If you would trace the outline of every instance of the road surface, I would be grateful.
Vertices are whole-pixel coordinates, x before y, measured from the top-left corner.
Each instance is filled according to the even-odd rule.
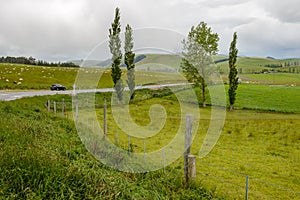
[[[0,101],[10,101],[26,97],[42,96],[51,95],[62,94],[66,94],[70,95],[74,94],[74,90],[68,90],[66,91],[32,91],[22,92],[8,91],[10,92],[4,91],[0,91]],[[137,85],[136,90],[141,89],[152,89],[168,87],[172,87],[186,85],[186,83],[180,83],[178,84],[170,84],[154,85],[142,86],[138,86]],[[105,88],[101,89],[97,89],[81,90],[76,90],[76,94],[81,93],[99,92],[101,93],[108,92],[112,92],[115,90],[112,88]],[[125,90],[128,90],[128,88],[125,88]]]

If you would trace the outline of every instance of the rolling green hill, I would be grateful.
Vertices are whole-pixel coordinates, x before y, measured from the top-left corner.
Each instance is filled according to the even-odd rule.
[[[239,70],[239,73],[246,74],[251,74],[259,72],[262,72],[263,70],[267,71],[278,70],[276,71],[287,72],[293,72],[289,70],[295,68],[295,72],[296,72],[300,73],[300,59],[297,58],[293,59],[286,59],[280,60],[268,58],[250,57],[238,57],[237,62],[237,66]],[[219,68],[222,73],[227,74],[228,72],[228,62],[222,62],[217,64]],[[283,66],[281,67],[278,66]]]
[[[147,54],[145,59],[144,59],[136,64],[137,70],[156,71],[160,71],[169,72],[176,71],[176,69],[179,69],[181,61],[181,57],[178,55],[157,54],[156,54]]]
[[[237,64],[240,73],[251,74],[257,72],[267,71],[271,71],[272,69],[277,70],[284,72],[293,72],[295,67],[295,72],[300,72],[300,58],[279,59],[275,59],[271,57],[264,58],[260,57],[250,57],[242,56],[238,58]],[[181,59],[181,55],[159,54],[143,54],[141,55],[137,55],[135,62],[136,64],[137,70],[149,71],[172,72],[180,70]],[[216,63],[221,73],[226,74],[228,73],[228,56],[224,55],[217,55],[212,57]],[[109,67],[109,60],[103,61],[92,60],[88,60],[83,63],[83,67]],[[80,61],[72,61],[76,64],[81,64],[82,60]],[[282,66],[281,68],[278,66]]]
[[[240,73],[245,74],[251,74],[260,72],[265,71],[270,71],[275,70],[283,72],[291,72],[300,73],[300,58],[289,59],[285,59],[279,60],[271,58],[249,57],[238,57],[237,64]],[[136,64],[138,70],[155,71],[162,71],[167,72],[180,70],[181,59],[181,55],[175,55],[153,54],[147,54],[145,59],[144,59]],[[228,56],[222,55],[216,55],[218,56],[213,56],[213,60],[216,62],[219,69],[221,73],[226,74],[228,73]]]
[[[33,66],[18,64],[14,64],[0,63],[0,89],[48,89],[51,84],[59,83],[64,85],[70,90],[75,81],[78,72],[82,71],[88,75],[93,73],[92,71],[105,72],[100,84],[100,81],[98,88],[113,87],[109,71],[106,71],[108,67],[102,67],[96,66],[92,68],[65,68],[53,67]],[[239,56],[237,64],[240,79],[246,82],[258,84],[281,84],[300,85],[300,66],[298,66],[300,59],[290,59],[278,60],[270,58],[240,57]],[[180,67],[181,59],[180,55],[154,54],[148,54],[146,55],[138,55],[136,61],[136,76],[137,84],[141,85],[146,84],[169,83],[173,83],[181,80],[180,75],[173,72],[181,71]],[[213,57],[225,82],[227,81],[228,67],[227,57],[223,55],[219,55]],[[125,84],[126,76],[125,67],[122,75]],[[96,64],[100,61],[87,61],[88,64]],[[265,75],[261,73],[265,71]]]

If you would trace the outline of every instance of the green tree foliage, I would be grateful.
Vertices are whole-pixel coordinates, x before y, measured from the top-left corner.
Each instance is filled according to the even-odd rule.
[[[30,56],[29,58],[23,57],[14,57],[8,56],[6,57],[0,57],[0,63],[6,63],[19,64],[34,65],[41,66],[58,67],[68,67],[79,68],[80,66],[75,64],[72,62],[66,62],[62,63],[58,62],[59,63],[52,62],[50,63],[46,61],[41,60],[37,60],[34,58]]]
[[[183,57],[181,65],[183,72],[188,80],[188,81],[193,83],[195,87],[200,87],[202,90],[202,99],[203,107],[206,107],[206,91],[208,76],[211,72],[211,66],[215,64],[210,56],[217,54],[218,50],[218,44],[219,38],[217,33],[212,33],[211,27],[208,27],[206,23],[200,21],[200,24],[196,27],[193,26],[190,31],[187,39],[183,40]]]
[[[133,41],[132,30],[132,29],[129,24],[126,26],[125,39],[125,55],[124,60],[125,64],[127,67],[127,82],[130,92],[131,100],[134,99],[135,77],[135,66],[134,62],[135,58],[135,52],[134,54],[132,50],[134,45]]]
[[[265,67],[272,68],[281,68],[284,66],[281,64],[266,64]]]
[[[237,33],[235,32],[233,36],[233,40],[231,43],[229,55],[229,77],[228,75],[229,81],[229,88],[228,92],[230,105],[230,108],[231,112],[234,108],[234,104],[236,99],[236,91],[238,87],[238,82],[236,62],[237,60],[238,49],[236,48],[237,38]]]
[[[123,85],[121,78],[122,72],[120,67],[122,58],[121,46],[120,31],[121,33],[120,16],[120,12],[119,8],[116,8],[114,22],[113,21],[112,26],[109,30],[109,45],[110,51],[112,55],[112,64],[111,68],[112,72],[111,75],[114,83],[114,87],[116,91],[118,99],[121,101],[123,97],[122,93],[124,88]]]

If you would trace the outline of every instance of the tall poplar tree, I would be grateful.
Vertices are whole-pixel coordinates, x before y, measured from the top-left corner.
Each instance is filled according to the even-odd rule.
[[[127,67],[127,84],[129,88],[130,92],[130,98],[131,100],[135,98],[134,97],[135,91],[134,92],[135,86],[135,63],[134,65],[135,54],[132,50],[134,45],[133,40],[132,32],[132,28],[128,25],[126,26],[125,37],[125,48],[124,46],[125,51],[124,62]]]
[[[236,99],[236,91],[238,87],[238,79],[237,75],[238,73],[236,63],[237,59],[238,49],[236,48],[237,38],[237,33],[235,32],[233,36],[233,40],[231,43],[230,49],[229,52],[229,77],[228,75],[229,81],[229,88],[228,92],[229,98],[230,108],[231,112],[234,108],[234,104]]]
[[[118,99],[121,101],[123,97],[123,86],[121,78],[122,72],[120,67],[122,58],[121,46],[120,31],[121,33],[120,16],[120,12],[119,8],[115,8],[115,17],[110,29],[109,30],[109,46],[112,57],[111,75],[114,83],[114,87],[116,91]]]

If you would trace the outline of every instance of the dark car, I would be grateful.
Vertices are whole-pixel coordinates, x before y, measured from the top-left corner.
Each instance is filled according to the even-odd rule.
[[[66,90],[66,87],[62,85],[58,84],[54,84],[50,86],[50,88],[53,92],[53,90],[58,90],[56,91],[60,90],[64,90],[62,91]]]

